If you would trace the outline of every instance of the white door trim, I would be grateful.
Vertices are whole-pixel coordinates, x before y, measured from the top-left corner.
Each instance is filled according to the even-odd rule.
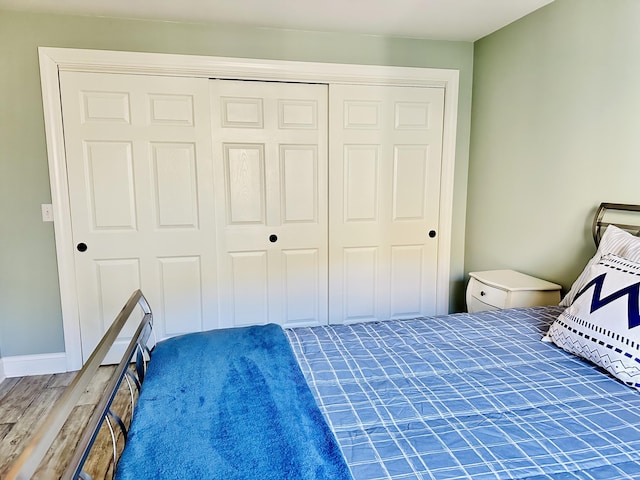
[[[69,201],[58,71],[69,71],[140,74],[216,78],[354,84],[396,85],[440,87],[445,89],[445,103],[440,208],[438,232],[438,263],[436,312],[440,314],[448,312],[455,156],[459,78],[459,70],[405,67],[336,64],[150,53],[108,51],[39,47],[39,56],[47,148],[54,219],[54,226],[64,332],[68,370],[76,370],[82,366],[82,360]]]

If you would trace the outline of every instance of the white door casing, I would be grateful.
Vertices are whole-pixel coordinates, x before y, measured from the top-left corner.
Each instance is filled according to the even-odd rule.
[[[71,214],[77,294],[82,342],[82,358],[86,360],[133,290],[141,288],[154,308],[154,328],[159,339],[174,335],[217,327],[215,240],[208,84],[207,79],[70,72],[61,72],[61,87]],[[138,323],[131,321],[106,359],[107,363],[118,362]]]
[[[75,246],[73,242],[67,174],[67,160],[64,147],[64,134],[60,96],[59,72],[84,72],[212,78],[323,83],[330,84],[418,86],[444,88],[445,101],[438,229],[438,250],[436,292],[436,313],[446,313],[448,309],[455,154],[459,74],[457,70],[422,68],[352,65],[229,58],[163,54],[85,50],[40,47],[39,52],[45,126],[54,219],[54,225],[66,354],[68,370],[80,369],[82,361],[75,272]]]
[[[406,318],[436,314],[436,297],[439,211],[444,93],[443,88],[336,85],[330,87],[330,248],[330,264],[337,267],[330,270],[330,319],[347,322]]]
[[[214,189],[216,193],[216,205],[220,317],[221,326],[240,326],[252,324],[278,323],[287,326],[327,324],[327,85],[211,80],[212,130],[214,154]]]

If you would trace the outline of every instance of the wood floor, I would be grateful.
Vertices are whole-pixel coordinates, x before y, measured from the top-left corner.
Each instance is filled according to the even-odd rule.
[[[68,373],[4,379],[0,386],[0,479],[4,479],[9,466],[22,451],[32,434],[75,376],[75,372]],[[52,480],[60,478],[70,459],[75,446],[81,437],[84,425],[95,408],[114,367],[100,367],[95,379],[85,391],[33,479]],[[111,436],[107,426],[103,425],[90,456],[85,464],[85,470],[94,479],[111,479],[113,472],[113,450]],[[126,385],[120,387],[112,408],[128,425],[130,417],[130,395]],[[118,435],[118,451],[123,447],[122,435]]]

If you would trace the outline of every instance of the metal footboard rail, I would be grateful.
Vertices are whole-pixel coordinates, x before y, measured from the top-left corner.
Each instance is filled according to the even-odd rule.
[[[74,454],[61,479],[91,479],[82,469],[102,424],[106,420],[111,431],[114,444],[114,468],[117,460],[116,455],[115,439],[110,418],[116,421],[126,438],[126,429],[120,418],[111,411],[110,407],[124,378],[131,392],[132,412],[134,399],[130,379],[139,387],[143,380],[150,351],[147,345],[153,326],[152,312],[141,290],[136,290],[130,297],[85,364],[72,381],[44,421],[32,437],[27,446],[15,461],[7,473],[6,480],[26,480],[31,478],[38,468],[83,393],[134,310],[138,305],[144,314],[130,343],[111,377],[103,394],[83,432]],[[135,354],[135,377],[129,368]]]

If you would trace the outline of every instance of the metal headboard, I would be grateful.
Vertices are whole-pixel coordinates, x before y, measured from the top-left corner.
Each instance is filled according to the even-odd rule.
[[[87,480],[92,478],[82,469],[102,424],[106,422],[111,431],[114,444],[114,468],[117,461],[112,422],[117,424],[126,439],[126,427],[117,414],[110,409],[121,384],[125,379],[131,393],[132,411],[134,398],[131,382],[139,389],[146,371],[146,364],[150,357],[148,342],[152,332],[153,318],[147,301],[140,290],[136,290],[130,297],[87,361],[49,413],[41,426],[33,435],[25,449],[17,458],[7,473],[6,480],[26,480],[31,478],[70,415],[78,400],[89,384],[119,334],[136,307],[140,307],[144,315],[120,362],[114,371],[101,398],[84,430],[73,456],[61,478]],[[135,370],[129,368],[135,356]]]
[[[613,203],[601,203],[597,211],[593,221],[592,232],[594,241],[597,247],[599,245],[602,235],[609,225],[614,225],[635,235],[640,237],[640,215],[632,215],[630,214],[624,215],[624,212],[640,213],[640,205],[623,204]],[[605,221],[605,217],[611,214],[620,214],[621,222],[615,221]]]

